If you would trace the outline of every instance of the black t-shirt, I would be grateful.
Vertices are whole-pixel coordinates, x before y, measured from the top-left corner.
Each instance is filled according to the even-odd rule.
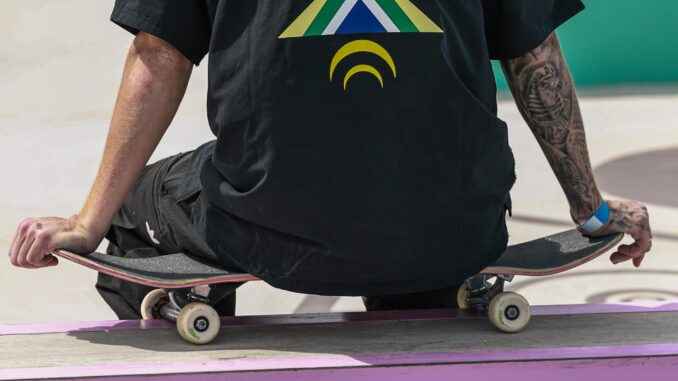
[[[578,0],[117,0],[111,20],[133,32],[144,31],[165,39],[196,64],[209,52],[208,119],[217,140],[213,158],[202,167],[200,177],[207,203],[202,229],[214,252],[277,287],[307,293],[347,295],[378,295],[414,292],[454,285],[485,267],[505,249],[508,237],[504,220],[509,191],[515,181],[513,156],[508,144],[506,124],[496,117],[496,89],[490,59],[512,59],[538,46],[556,27],[584,8]]]

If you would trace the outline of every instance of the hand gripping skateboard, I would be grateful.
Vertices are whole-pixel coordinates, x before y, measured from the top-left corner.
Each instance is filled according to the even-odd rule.
[[[598,257],[617,245],[625,234],[619,233],[597,238],[584,237],[578,230],[574,229],[516,245],[509,246],[503,254],[489,266],[476,275],[466,280],[457,292],[457,303],[460,308],[469,308],[488,313],[492,325],[505,332],[518,332],[527,326],[531,316],[529,303],[524,297],[516,293],[504,291],[504,284],[513,280],[514,276],[545,276],[560,273],[577,267]]]
[[[208,304],[211,285],[223,283],[237,283],[259,280],[252,275],[233,272],[200,258],[182,253],[150,258],[120,258],[96,252],[88,255],[79,255],[63,250],[58,250],[53,253],[58,256],[116,278],[151,287],[157,287],[142,300],[141,311],[143,319],[163,318],[176,323],[178,332],[187,341],[197,344],[209,343],[217,336],[220,326],[219,314]],[[469,278],[459,290],[456,300],[461,308],[470,308],[488,313],[491,321],[496,327],[505,332],[518,332],[526,326],[530,318],[530,311],[528,301],[518,294],[504,291],[504,284],[511,281],[515,275],[532,276],[546,276],[569,270],[600,256],[621,241],[623,233],[600,238],[583,237],[577,230],[571,230],[509,247],[499,258],[479,274]]]

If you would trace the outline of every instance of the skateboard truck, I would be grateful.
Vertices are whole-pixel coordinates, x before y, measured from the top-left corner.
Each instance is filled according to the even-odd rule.
[[[530,319],[530,307],[528,301],[520,295],[512,292],[504,292],[504,284],[513,280],[514,276],[509,274],[478,274],[466,280],[459,290],[457,296],[457,303],[460,308],[465,309],[469,308],[481,312],[487,312],[493,325],[502,331],[511,333],[520,331],[527,325]]]
[[[144,320],[161,318],[176,323],[177,329],[182,338],[194,344],[205,344],[211,342],[218,334],[221,323],[218,313],[209,304],[209,295],[212,289],[212,285],[201,285],[186,289],[174,289],[168,291],[164,289],[156,289],[152,291],[142,300],[141,313]]]

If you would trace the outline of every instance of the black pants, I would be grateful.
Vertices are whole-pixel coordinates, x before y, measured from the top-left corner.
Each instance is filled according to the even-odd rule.
[[[210,142],[193,151],[166,158],[146,167],[115,217],[106,237],[109,241],[106,254],[130,258],[151,257],[180,252],[184,252],[210,259],[217,258],[194,225],[195,219],[201,216],[200,209],[202,193],[199,188],[198,172],[202,162],[210,159],[214,144]],[[99,293],[120,319],[139,319],[141,300],[152,289],[100,274],[96,286]],[[367,310],[455,308],[457,286],[443,289],[404,295],[394,295],[362,298]],[[242,284],[222,284],[212,291],[210,299],[218,313],[223,316],[235,315],[236,288]],[[232,270],[244,271],[233,264]]]

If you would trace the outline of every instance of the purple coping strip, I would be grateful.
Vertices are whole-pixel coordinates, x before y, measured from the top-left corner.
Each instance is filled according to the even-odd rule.
[[[671,357],[661,358],[595,360],[591,361],[548,361],[537,363],[496,363],[490,364],[432,365],[424,367],[348,368],[340,369],[284,370],[268,372],[240,372],[228,374],[228,380],[251,381],[288,380],[305,381],[343,381],[347,380],[358,381],[410,381],[414,379],[421,379],[429,381],[446,381],[458,379],[468,381],[486,381],[497,377],[497,375],[516,380],[547,380],[552,381],[593,380],[598,381],[605,377],[618,381],[635,381],[648,377],[655,379],[671,379],[675,370],[675,358]],[[143,380],[158,379],[167,381],[224,380],[223,374],[213,373],[209,374],[191,375],[147,376]],[[139,381],[137,376],[130,377],[115,377],[115,381]]]
[[[516,366],[522,365],[535,370],[546,369],[543,362],[555,360],[561,362],[566,361],[570,365],[564,368],[573,368],[572,364],[580,367],[588,359],[589,365],[601,370],[610,369],[608,363],[618,364],[620,359],[624,359],[622,363],[628,363],[633,358],[644,358],[638,365],[643,366],[649,358],[661,356],[671,360],[667,363],[674,366],[678,360],[678,344],[633,345],[520,349],[437,353],[393,354],[350,356],[345,355],[263,359],[233,359],[217,361],[166,362],[150,363],[72,366],[29,369],[31,368],[4,369],[0,379],[19,379],[72,378],[163,375],[173,374],[178,376],[182,374],[187,378],[176,378],[188,380],[190,374],[194,379],[198,373],[222,373],[314,369],[324,369],[322,375],[340,368],[359,368],[425,365],[424,369],[443,364],[452,365],[465,365],[470,369],[484,369],[488,364],[512,362],[507,365],[509,372]],[[205,379],[203,374],[199,379]],[[528,364],[535,361],[539,363]]]
[[[407,321],[448,319],[457,320],[462,319],[483,318],[482,314],[473,311],[448,309],[430,310],[388,311],[362,312],[293,314],[281,315],[266,315],[222,317],[222,326],[250,326],[304,324],[339,323],[370,321]],[[82,332],[153,330],[174,329],[174,324],[163,320],[143,321],[131,320],[124,321],[80,322],[47,324],[5,325],[0,325],[0,336],[11,335],[62,333],[77,331]],[[633,304],[594,304],[539,306],[531,307],[534,316],[580,314],[623,313],[658,312],[678,312],[678,303],[654,303],[645,305]]]

